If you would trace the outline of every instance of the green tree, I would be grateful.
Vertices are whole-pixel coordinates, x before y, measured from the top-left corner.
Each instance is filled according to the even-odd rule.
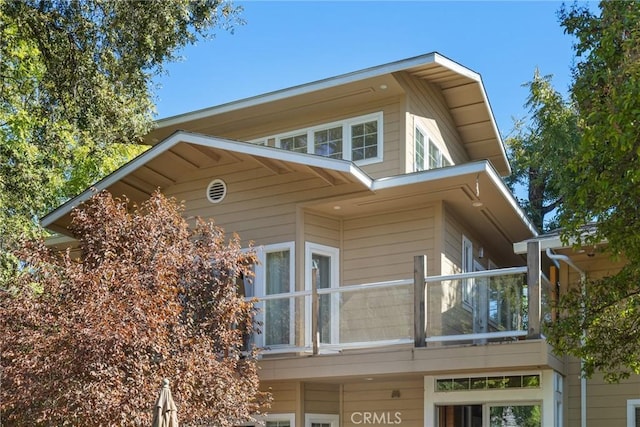
[[[547,215],[559,207],[562,201],[562,189],[564,162],[571,156],[579,140],[578,119],[576,110],[552,85],[550,76],[542,76],[536,68],[532,81],[524,84],[530,90],[525,105],[531,115],[525,120],[517,121],[510,137],[505,140],[512,167],[512,174],[505,180],[513,192],[521,186],[527,190],[527,198],[519,201],[538,229],[542,231],[555,222],[546,219]]]
[[[163,378],[170,378],[180,421],[187,424],[229,426],[248,421],[268,400],[268,395],[259,391],[256,353],[242,353],[244,338],[253,331],[253,305],[238,294],[239,278],[251,278],[256,258],[252,251],[243,251],[237,235],[227,240],[222,229],[209,222],[198,220],[192,228],[182,216],[183,207],[158,192],[137,208],[102,191],[73,212],[71,229],[79,239],[77,251],[53,252],[40,241],[28,241],[19,255],[26,266],[6,291],[0,291],[0,364],[3,370],[0,391],[0,416],[7,425],[25,426],[48,425],[151,425],[153,404]]]
[[[564,181],[563,200],[559,217],[566,239],[573,238],[580,245],[589,246],[607,242],[606,250],[613,256],[625,257],[626,265],[618,274],[588,283],[585,298],[578,290],[563,299],[563,308],[569,314],[550,328],[550,336],[555,348],[585,359],[586,375],[601,370],[613,381],[633,373],[640,374],[640,116],[640,3],[635,1],[600,2],[598,13],[587,6],[573,5],[560,11],[561,22],[567,32],[576,38],[575,50],[577,57],[571,91],[579,112],[581,128],[581,139],[574,156],[567,159],[564,169],[573,179]],[[597,221],[597,228],[590,233],[584,233],[584,226]]]
[[[0,258],[11,239],[23,233],[32,233],[36,230],[37,218],[142,151],[141,138],[150,128],[154,111],[152,78],[163,71],[163,64],[176,59],[177,50],[201,37],[212,36],[214,28],[232,29],[238,23],[240,10],[226,0],[155,0],[151,2],[106,0],[0,0]],[[10,273],[11,261],[5,257],[0,262],[4,274]]]

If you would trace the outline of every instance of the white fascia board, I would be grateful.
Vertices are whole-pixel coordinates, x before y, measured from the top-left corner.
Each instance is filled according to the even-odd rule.
[[[317,81],[280,90],[224,104],[166,118],[157,120],[156,124],[158,128],[175,125],[185,122],[205,118],[213,115],[220,114],[301,95],[383,75],[405,70],[432,63],[436,63],[448,68],[457,73],[481,83],[479,74],[437,53],[433,52],[428,54],[418,56],[381,65]]]
[[[197,144],[203,146],[241,153],[253,156],[262,157],[286,162],[290,162],[312,167],[332,170],[353,175],[368,188],[371,188],[373,181],[370,177],[357,166],[350,161],[303,153],[299,153],[278,148],[264,146],[243,142],[229,140],[181,131],[174,134],[180,136],[182,142]]]
[[[514,253],[519,254],[523,254],[527,253],[527,246],[528,242],[536,241],[540,243],[540,251],[542,252],[548,249],[556,250],[573,248],[573,246],[577,243],[577,239],[571,238],[566,242],[564,242],[560,234],[556,234],[552,235],[543,235],[536,238],[528,239],[521,242],[513,243]],[[607,244],[607,239],[600,241],[600,244]],[[582,235],[586,237],[592,233],[583,233]]]
[[[95,194],[107,188],[179,143],[195,144],[249,155],[289,162],[351,174],[370,190],[374,181],[368,175],[350,161],[341,160],[295,152],[274,148],[181,131],[178,131],[132,160],[78,195],[63,204],[42,218],[41,225],[45,228],[66,214],[81,203],[87,200]]]
[[[40,222],[41,226],[45,228],[69,212],[81,203],[86,201],[92,196],[108,187],[169,149],[180,141],[176,139],[172,136],[162,141],[149,149],[93,185],[75,197],[69,200],[48,214],[41,218]]]
[[[496,171],[487,160],[477,162],[469,163],[456,166],[434,169],[408,175],[404,175],[378,179],[373,182],[373,191],[407,185],[417,183],[426,182],[472,174],[477,174],[482,173],[486,174],[525,226],[529,229],[533,236],[537,236],[538,232],[518,203],[509,189]]]

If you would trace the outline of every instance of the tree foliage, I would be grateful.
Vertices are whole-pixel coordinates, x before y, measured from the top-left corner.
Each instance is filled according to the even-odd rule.
[[[549,223],[545,217],[559,207],[562,199],[563,180],[569,179],[564,172],[564,161],[572,156],[579,139],[578,119],[576,110],[552,85],[550,76],[542,76],[536,68],[532,81],[525,84],[529,89],[529,95],[525,104],[531,114],[527,119],[516,122],[512,136],[505,140],[512,165],[512,173],[506,180],[513,192],[517,186],[524,186],[527,191],[527,199],[519,201],[538,229],[542,231],[548,227]]]
[[[557,349],[584,359],[587,375],[600,370],[613,380],[640,373],[640,237],[640,2],[606,2],[599,3],[599,13],[594,12],[587,6],[574,5],[559,12],[564,29],[576,38],[575,48],[578,60],[574,70],[572,95],[578,109],[581,123],[581,136],[575,155],[567,159],[563,170],[573,178],[564,182],[563,199],[559,218],[567,239],[574,238],[578,245],[589,246],[607,242],[606,250],[613,256],[625,257],[626,265],[618,274],[587,283],[586,296],[578,290],[565,298],[562,304],[568,315],[550,329],[551,338]],[[591,233],[584,233],[585,225],[595,221],[598,227]]]
[[[250,277],[256,259],[253,252],[244,252],[236,235],[227,241],[222,230],[211,222],[198,221],[191,228],[181,215],[182,207],[157,192],[146,202],[130,209],[126,200],[115,199],[103,191],[73,212],[72,230],[79,239],[78,251],[54,252],[35,240],[26,243],[18,255],[25,261],[22,272],[7,291],[0,291],[0,360],[3,371],[0,404],[2,420],[9,425],[150,425],[153,405],[163,378],[170,378],[181,422],[185,424],[232,426],[249,419],[268,398],[258,390],[256,353],[242,354],[243,337],[253,332],[253,305],[238,295],[237,285],[239,277]]]
[[[144,149],[139,145],[141,138],[150,128],[154,111],[152,78],[163,71],[163,64],[176,59],[175,51],[202,36],[210,36],[214,27],[230,29],[239,21],[239,10],[226,0],[155,0],[151,2],[108,0],[0,0],[0,242],[35,229],[36,219],[69,197],[76,194]]]

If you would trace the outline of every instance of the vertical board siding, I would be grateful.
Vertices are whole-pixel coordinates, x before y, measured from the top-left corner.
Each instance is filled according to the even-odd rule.
[[[402,421],[397,424],[406,427],[422,427],[424,423],[424,381],[421,376],[414,380],[382,381],[374,381],[358,383],[349,383],[344,385],[344,405],[342,427],[352,427],[364,425],[360,422],[365,413],[374,414],[378,417],[384,417],[388,424],[396,424],[396,415]],[[392,397],[394,390],[399,397]]]

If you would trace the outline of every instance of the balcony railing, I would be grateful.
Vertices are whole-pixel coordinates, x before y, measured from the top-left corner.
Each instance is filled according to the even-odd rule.
[[[529,259],[528,266],[490,270],[442,276],[426,277],[426,257],[415,257],[414,279],[408,279],[319,289],[313,284],[311,290],[260,297],[258,305],[261,334],[254,338],[254,344],[272,353],[283,352],[329,352],[342,349],[413,343],[417,348],[431,343],[451,344],[466,343],[482,344],[487,342],[541,337],[540,326],[543,319],[551,315],[551,286],[540,272],[539,261]]]

